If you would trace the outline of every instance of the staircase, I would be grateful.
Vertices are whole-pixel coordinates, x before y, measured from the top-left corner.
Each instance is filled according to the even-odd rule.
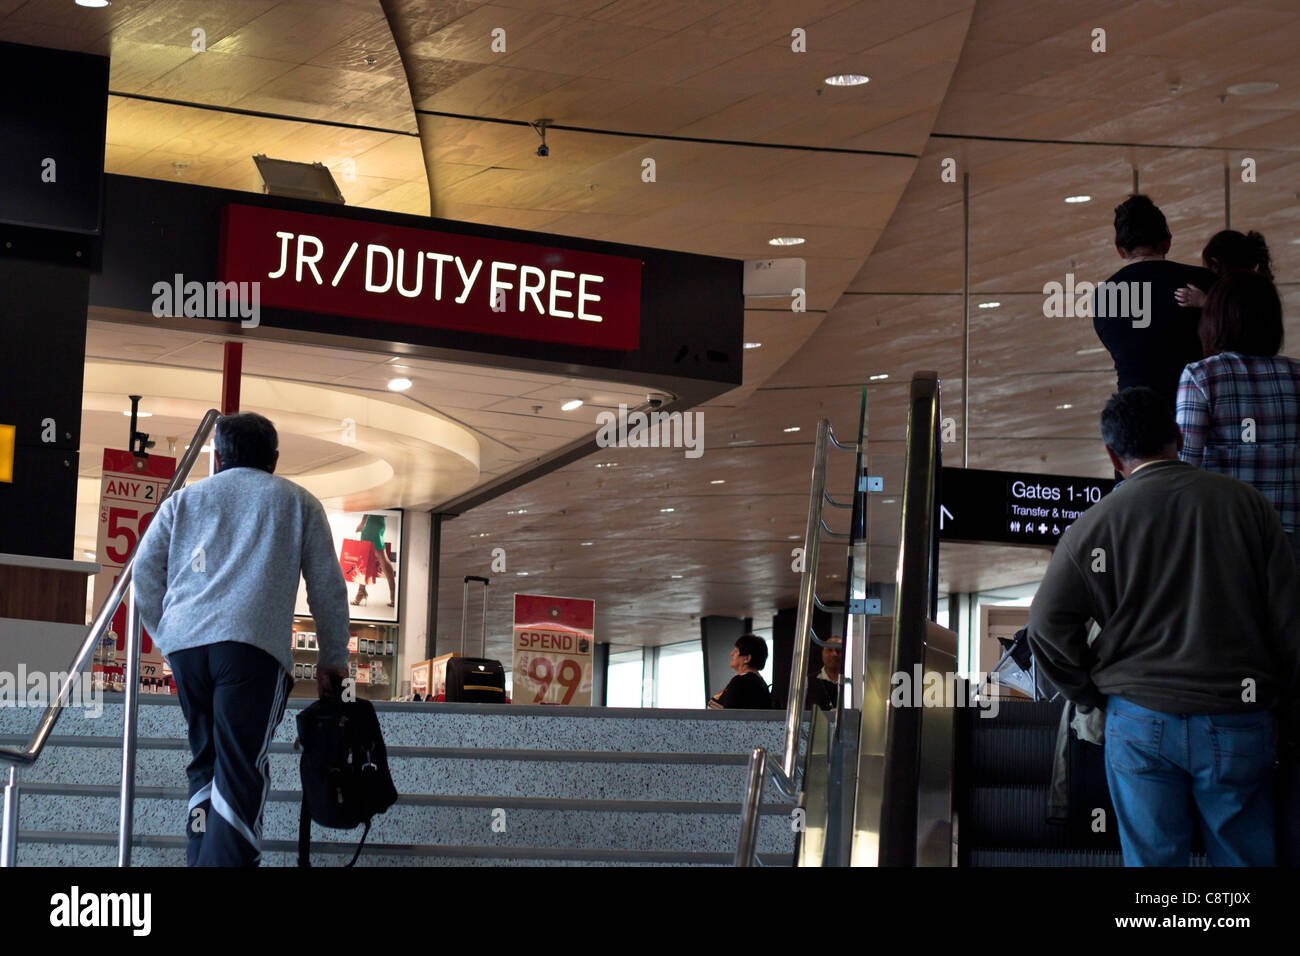
[[[375,821],[358,866],[517,865],[731,865],[739,833],[739,813],[749,751],[755,746],[781,751],[781,713],[452,704],[378,703],[378,710],[399,802]],[[17,858],[18,865],[107,866],[115,864],[121,753],[122,697],[107,693],[102,716],[92,719],[82,710],[65,710],[45,751],[34,766],[21,770],[21,821]],[[186,768],[189,758],[185,724],[176,699],[140,698],[134,866],[180,866],[185,864]],[[295,866],[300,795],[294,717],[310,700],[292,700],[271,746],[271,793],[264,813],[263,866]],[[794,845],[789,803],[769,787],[760,819],[758,850],[763,864],[789,865]],[[361,832],[313,829],[313,865],[346,864]],[[39,718],[39,710],[0,708],[0,744],[23,744]]]

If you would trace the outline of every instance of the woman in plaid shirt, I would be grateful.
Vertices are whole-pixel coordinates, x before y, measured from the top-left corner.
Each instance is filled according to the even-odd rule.
[[[1177,420],[1183,439],[1181,459],[1199,467],[1229,475],[1253,485],[1273,503],[1300,562],[1300,362],[1278,354],[1284,340],[1281,301],[1272,280],[1255,272],[1237,272],[1220,279],[1208,295],[1198,328],[1206,358],[1187,365],[1181,376],[1177,405]]]

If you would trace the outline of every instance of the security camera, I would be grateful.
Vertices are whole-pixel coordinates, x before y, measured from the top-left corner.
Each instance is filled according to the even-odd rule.
[[[646,395],[646,404],[651,408],[657,409],[663,407],[669,399],[665,396],[660,394],[651,393]]]
[[[541,143],[536,152],[536,156],[544,158],[548,157],[550,153],[549,148],[546,142],[546,131],[548,127],[553,121],[549,118],[541,118],[529,124],[533,129],[541,138]]]
[[[549,157],[550,151],[548,146],[544,143],[537,148],[536,155],[543,158]]]

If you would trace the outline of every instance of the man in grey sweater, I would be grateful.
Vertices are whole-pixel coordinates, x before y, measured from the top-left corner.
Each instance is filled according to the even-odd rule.
[[[1126,865],[1187,866],[1198,818],[1212,865],[1273,865],[1275,857],[1272,786],[1276,716],[1292,712],[1300,684],[1300,607],[1295,564],[1278,515],[1267,499],[1249,484],[1178,461],[1180,438],[1169,404],[1154,390],[1133,387],[1114,395],[1101,415],[1101,432],[1113,464],[1126,480],[1066,530],[1030,608],[1029,640],[1039,667],[1072,702],[1105,708],[1105,760]],[[1090,618],[1101,627],[1091,646],[1086,637]]]
[[[318,690],[325,697],[347,674],[349,616],[345,584],[323,507],[313,496],[294,483],[272,475],[278,458],[278,436],[270,420],[247,412],[219,420],[214,439],[216,474],[176,492],[158,509],[139,546],[134,568],[134,587],[142,621],[170,664],[189,731],[188,863],[192,866],[239,866],[259,863],[263,808],[270,786],[268,750],[292,685],[292,621],[300,574],[305,580],[319,645]]]

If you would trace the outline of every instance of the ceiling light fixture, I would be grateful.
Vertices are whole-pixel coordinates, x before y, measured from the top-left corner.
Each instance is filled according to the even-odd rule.
[[[983,309],[994,309],[999,308],[1001,304],[1000,301],[990,301],[988,302],[983,302],[978,304],[978,308]]]
[[[1277,90],[1279,86],[1278,82],[1266,81],[1253,81],[1233,85],[1227,88],[1227,93],[1233,95],[1251,95],[1268,93]]]
[[[743,348],[747,350],[760,348],[763,344],[760,342],[744,342]],[[1295,241],[1300,242],[1300,240],[1292,240]]]
[[[1076,350],[1076,354],[1081,356],[1086,355],[1099,354],[1106,351],[1105,346],[1097,346],[1095,347],[1087,347]]]
[[[580,546],[585,547],[593,546],[593,542],[589,541],[580,542]]]
[[[675,511],[675,508],[669,507],[667,508],[660,508],[659,511],[661,513],[671,513]]]
[[[529,572],[524,571],[515,572],[517,576],[529,576]]]
[[[869,376],[869,381],[878,381],[890,378],[888,373],[880,373]]]
[[[710,484],[715,485],[725,484],[725,479],[716,479],[710,481]]]
[[[680,574],[673,574],[669,576],[673,579],[681,579],[683,576]]]
[[[110,5],[111,0],[75,0],[76,5],[82,6],[88,8],[104,8]]]
[[[573,399],[568,401],[567,401],[561,405],[561,410],[566,412],[575,410],[585,403],[579,399]]]
[[[136,414],[139,418],[143,418],[152,417],[153,413],[144,411],[140,411]],[[123,410],[122,414],[127,417],[130,417],[132,413],[130,410]]]
[[[837,74],[826,77],[824,81],[826,85],[845,87],[864,85],[869,82],[869,77],[859,74],[853,74]]]
[[[1074,406],[1070,403],[1062,403],[1064,404],[1059,404],[1055,407],[1059,410],[1069,410]]]
[[[1073,195],[1065,198],[1064,201],[1068,204],[1074,204],[1085,203],[1091,201],[1091,195]]]
[[[775,237],[768,240],[769,245],[778,246],[791,246],[803,244],[807,241],[804,237]]]
[[[387,387],[391,390],[399,392],[407,390],[411,388],[413,384],[410,379],[404,378],[394,378],[388,382]]]
[[[786,433],[791,433],[800,431],[800,426],[793,426],[782,429]]]
[[[508,516],[527,514],[527,509],[518,509],[516,510],[510,510],[506,512]]]

